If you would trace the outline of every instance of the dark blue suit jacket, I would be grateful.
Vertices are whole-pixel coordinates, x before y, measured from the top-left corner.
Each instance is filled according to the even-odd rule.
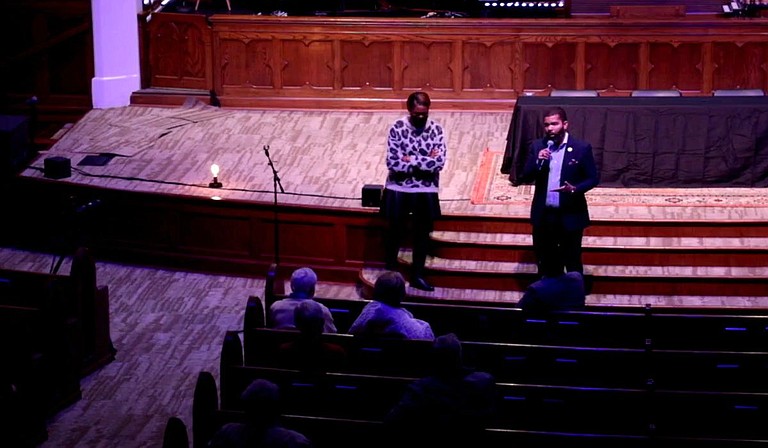
[[[561,187],[566,181],[575,187],[575,191],[571,193],[560,192],[560,206],[563,216],[563,223],[567,230],[583,229],[589,225],[589,215],[585,193],[599,184],[599,175],[595,162],[591,145],[587,143],[576,139],[569,135],[568,143],[565,149],[560,179]],[[531,223],[535,226],[540,223],[544,212],[550,163],[538,164],[538,153],[546,147],[545,140],[539,139],[532,143],[521,178],[526,183],[535,182],[535,192],[531,207]]]

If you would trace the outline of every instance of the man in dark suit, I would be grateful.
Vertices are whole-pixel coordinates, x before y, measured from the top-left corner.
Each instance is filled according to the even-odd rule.
[[[567,272],[577,271],[583,274],[582,253],[582,242],[583,232],[590,222],[585,193],[599,184],[599,175],[590,144],[574,138],[568,133],[567,113],[559,106],[545,111],[543,123],[546,135],[532,143],[521,178],[525,182],[535,182],[535,191],[531,208],[532,233],[539,274],[543,276],[558,276],[563,274],[563,268]]]

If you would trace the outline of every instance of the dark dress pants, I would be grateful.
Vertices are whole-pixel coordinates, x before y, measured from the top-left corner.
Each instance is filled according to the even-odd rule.
[[[552,277],[561,275],[565,272],[579,272],[583,274],[582,253],[582,247],[583,229],[569,230],[564,224],[563,215],[560,209],[546,207],[541,223],[533,226],[533,242],[538,268],[539,275]]]

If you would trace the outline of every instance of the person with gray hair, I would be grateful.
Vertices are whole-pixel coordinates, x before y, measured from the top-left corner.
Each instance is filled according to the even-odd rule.
[[[220,430],[216,432],[208,445],[211,448],[243,448],[250,447],[273,448],[311,448],[312,444],[310,440],[299,432],[282,427],[279,423],[279,418],[281,414],[279,386],[269,381],[262,379],[257,379],[252,382],[240,396],[241,405],[246,417],[243,422],[225,424]]]
[[[429,323],[413,317],[412,313],[401,306],[402,301],[405,297],[405,280],[399,272],[387,271],[378,277],[374,285],[374,300],[365,306],[350,328],[349,334],[361,336],[386,337],[408,339],[434,339],[434,335]]]
[[[308,300],[314,301],[315,290],[318,279],[314,271],[306,266],[293,271],[290,281],[291,292],[289,296],[275,302],[270,306],[268,319],[268,323],[271,328],[282,329],[296,329],[294,314],[295,308],[301,303]],[[322,310],[324,322],[323,332],[328,333],[336,333],[337,331],[332,314],[326,306],[318,303]]]

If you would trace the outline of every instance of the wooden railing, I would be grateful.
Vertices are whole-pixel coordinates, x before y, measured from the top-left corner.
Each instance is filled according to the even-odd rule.
[[[533,19],[460,19],[273,17],[237,15],[214,15],[207,19],[203,15],[158,13],[147,23],[142,20],[145,44],[143,62],[145,90],[134,95],[135,103],[156,103],[184,101],[167,89],[194,89],[205,97],[212,89],[225,107],[268,107],[401,109],[403,100],[411,90],[428,90],[435,101],[435,107],[460,109],[510,109],[519,95],[546,94],[553,89],[597,89],[601,95],[627,95],[636,89],[679,89],[686,95],[709,95],[717,88],[768,88],[768,36],[764,33],[766,18],[743,21],[709,17],[692,17],[676,19],[550,19],[545,22]],[[176,93],[192,94],[189,90]]]

